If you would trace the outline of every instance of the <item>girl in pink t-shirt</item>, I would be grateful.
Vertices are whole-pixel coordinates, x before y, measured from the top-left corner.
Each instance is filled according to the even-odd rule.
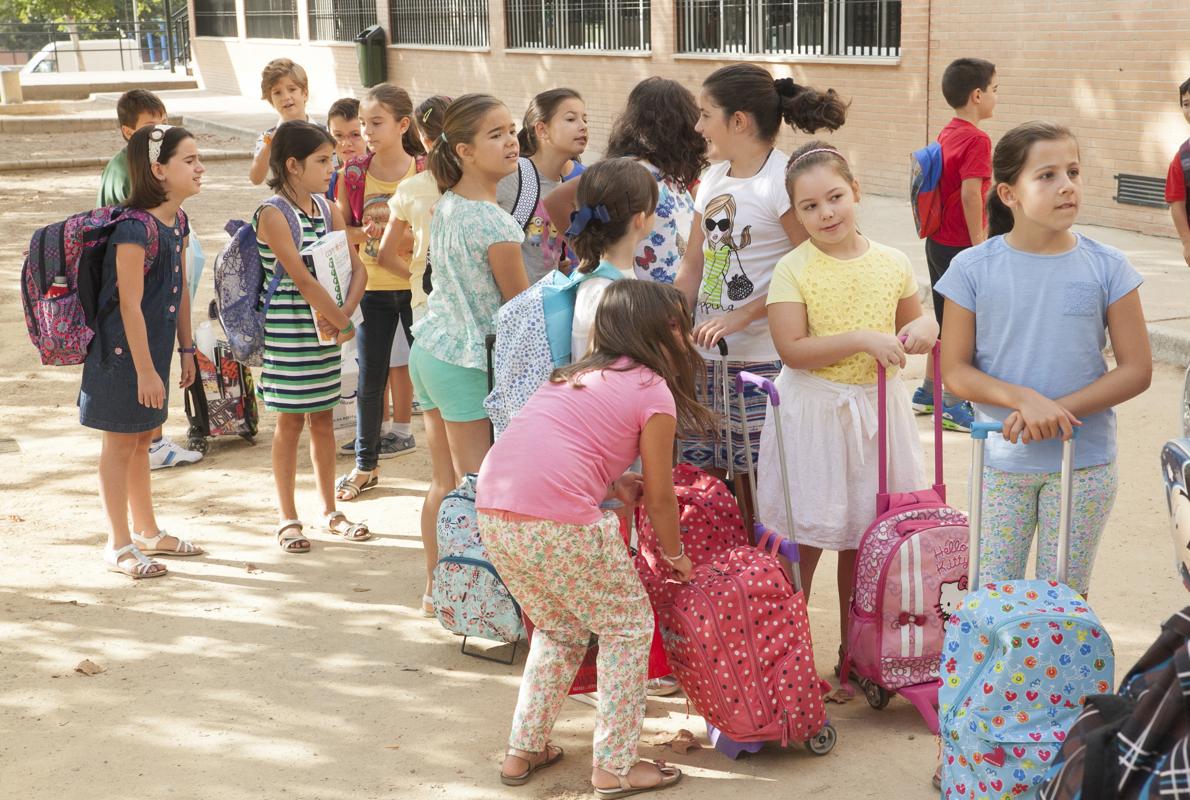
[[[503,784],[523,785],[534,771],[557,762],[563,751],[548,744],[548,736],[593,632],[598,638],[599,700],[591,778],[598,796],[672,784],[682,777],[677,768],[638,761],[637,750],[645,709],[647,662],[654,624],[650,605],[621,536],[617,516],[599,508],[608,499],[631,506],[643,503],[657,532],[662,553],[678,580],[688,581],[692,567],[681,546],[671,467],[675,432],[713,429],[713,418],[695,399],[695,378],[704,366],[692,343],[691,312],[683,296],[670,286],[640,281],[616,281],[606,288],[592,327],[590,355],[559,371],[527,403],[486,456],[478,477],[477,500],[480,533],[491,561],[536,628],[512,724],[509,749],[499,773]],[[625,471],[639,456],[644,475]]]

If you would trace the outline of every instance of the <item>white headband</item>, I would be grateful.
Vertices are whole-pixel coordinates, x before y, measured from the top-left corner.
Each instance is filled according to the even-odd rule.
[[[787,168],[787,171],[792,168],[803,159],[811,155],[821,153],[829,153],[837,156],[845,162],[846,160],[842,153],[835,149],[831,148],[816,148],[808,151],[791,160]]]
[[[157,124],[153,128],[149,135],[148,150],[150,165],[159,162],[164,136],[166,131],[170,130],[173,126],[166,124]]]

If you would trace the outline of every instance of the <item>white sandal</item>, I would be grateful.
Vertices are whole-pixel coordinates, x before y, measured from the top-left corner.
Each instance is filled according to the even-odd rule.
[[[162,539],[170,535],[162,528],[157,535],[150,538],[134,531],[131,535],[133,542],[144,555],[151,556],[157,555],[168,556],[177,556],[181,557],[202,555],[205,551],[200,547],[177,537],[178,544],[176,549],[164,549],[159,546]]]
[[[359,542],[370,540],[373,536],[365,522],[351,522],[343,511],[336,510],[326,515],[324,519],[324,528],[329,533],[340,537],[346,541]],[[335,527],[341,521],[346,526]]]
[[[168,570],[164,565],[149,558],[137,548],[135,544],[131,543],[117,550],[105,549],[103,557],[108,566],[108,570],[126,575],[134,579],[153,578],[160,577],[168,574]],[[122,558],[130,554],[137,560],[134,565],[120,564]]]
[[[309,553],[311,549],[311,543],[303,534],[303,523],[299,520],[285,520],[277,525],[274,532],[278,544],[285,553],[302,554]],[[286,531],[295,531],[296,533],[286,534]]]

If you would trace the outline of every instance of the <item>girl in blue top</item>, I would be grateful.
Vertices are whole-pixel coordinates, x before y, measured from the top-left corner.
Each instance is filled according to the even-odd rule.
[[[1068,583],[1075,590],[1086,595],[1097,546],[1106,526],[1117,488],[1114,406],[1143,392],[1151,381],[1151,354],[1138,288],[1143,280],[1121,252],[1072,232],[1082,193],[1078,143],[1068,129],[1052,123],[1030,122],[1013,129],[1000,140],[993,155],[994,184],[988,199],[989,240],[958,255],[936,289],[946,298],[941,369],[948,388],[974,403],[978,419],[1003,421],[1004,439],[989,440],[985,466],[980,575],[984,581],[1023,579],[1034,530],[1038,530],[1037,578],[1056,579],[1060,445],[1078,425]],[[1109,370],[1102,353],[1107,329],[1117,365]]]

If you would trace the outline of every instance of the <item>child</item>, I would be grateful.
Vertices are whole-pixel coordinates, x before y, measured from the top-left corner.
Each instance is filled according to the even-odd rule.
[[[522,156],[530,158],[537,172],[539,188],[537,207],[530,219],[522,248],[524,261],[530,283],[535,282],[554,269],[562,267],[569,270],[570,266],[561,237],[561,230],[548,216],[543,201],[558,185],[581,174],[582,166],[578,161],[588,143],[588,131],[585,105],[580,95],[572,89],[560,88],[546,91],[535,96],[525,114],[522,128],[518,135]],[[497,203],[511,214],[516,203],[520,185],[519,173],[514,171],[499,183]]]
[[[309,421],[311,458],[322,505],[325,530],[351,542],[372,538],[365,523],[352,523],[335,507],[333,410],[340,397],[341,344],[355,334],[350,318],[365,290],[366,274],[357,254],[352,251],[352,281],[343,307],[337,306],[298,253],[332,230],[344,230],[344,221],[336,208],[329,206],[330,220],[324,217],[314,196],[324,194],[333,168],[334,141],[324,129],[308,122],[290,121],[277,127],[270,152],[270,188],[296,211],[302,228],[301,241],[296,243],[283,212],[268,203],[260,206],[254,219],[266,287],[272,278],[277,260],[286,270],[266,314],[264,356],[258,391],[267,409],[278,412],[272,448],[272,463],[278,499],[280,520],[274,532],[280,547],[287,553],[308,553],[311,546],[296,512],[295,489],[298,445],[305,422]],[[318,325],[338,332],[337,342],[328,346],[318,344],[314,311],[323,319]]]
[[[303,68],[287,57],[271,60],[263,69],[261,83],[262,99],[268,102],[278,113],[278,125],[286,121],[307,120],[306,106],[309,98],[307,74]],[[261,133],[257,140],[249,173],[249,180],[254,185],[262,184],[269,173],[271,162],[270,152],[272,139],[276,130],[275,126]]]
[[[333,202],[337,198],[341,168],[353,159],[364,155],[367,151],[362,132],[362,126],[359,116],[360,103],[358,99],[349,97],[337,100],[328,111],[327,120],[328,129],[336,143],[335,156],[338,167],[333,171],[326,197]]]
[[[135,131],[147,126],[165,124],[167,117],[166,110],[163,103],[157,95],[145,89],[133,89],[122,94],[117,103],[117,114],[123,139],[127,142]],[[131,192],[126,146],[120,150],[108,163],[103,170],[96,203],[97,207],[123,205]],[[204,458],[202,453],[183,448],[164,435],[160,428],[154,432],[149,451],[150,470],[154,470],[195,463]]]
[[[109,569],[136,579],[167,575],[166,567],[149,557],[154,555],[195,556],[203,549],[161,530],[155,518],[150,485],[149,449],[153,434],[167,419],[169,381],[175,340],[181,357],[179,387],[184,389],[195,380],[196,370],[185,269],[185,252],[189,228],[181,203],[199,192],[204,171],[193,136],[183,128],[159,124],[134,131],[126,149],[132,190],[124,206],[147,211],[157,225],[153,232],[138,218],[120,221],[110,236],[103,266],[99,308],[119,297],[112,311],[99,317],[95,339],[85,360],[78,402],[81,424],[104,432],[98,471],[101,497],[111,527],[103,557]],[[146,248],[154,237],[157,243],[156,258],[146,266]]]
[[[528,402],[486,457],[477,482],[478,525],[490,559],[536,628],[523,677],[506,757],[499,772],[503,784],[523,785],[536,770],[556,763],[563,751],[548,744],[549,734],[592,634],[598,635],[599,694],[591,779],[598,797],[621,797],[626,791],[667,788],[681,778],[679,769],[637,760],[637,750],[645,710],[647,662],[654,621],[651,608],[622,537],[617,515],[599,510],[602,502],[613,498],[633,507],[642,501],[657,530],[661,551],[679,581],[687,581],[693,568],[681,545],[671,466],[675,429],[711,429],[711,415],[694,396],[704,367],[691,339],[691,313],[681,294],[667,285],[625,279],[608,286],[596,316],[589,356],[558,372]],[[624,471],[639,457],[643,463],[643,475]],[[538,477],[525,482],[526,470]]]
[[[405,345],[413,344],[410,278],[382,265],[378,260],[381,239],[389,218],[388,202],[401,182],[417,174],[423,149],[412,128],[413,103],[405,90],[384,82],[371,88],[361,102],[360,115],[369,153],[349,163],[344,173],[344,189],[337,198],[338,209],[348,223],[348,236],[367,271],[367,290],[360,305],[364,321],[358,333],[359,381],[354,469],[337,482],[338,499],[349,502],[378,484],[378,459],[410,454],[416,445],[411,431],[412,393],[406,352],[397,362],[393,360],[394,338],[405,337]],[[396,422],[392,431],[383,431],[385,389],[395,379]]]
[[[1180,146],[1168,169],[1165,187],[1165,200],[1169,204],[1174,227],[1182,243],[1184,260],[1190,267],[1190,209],[1187,204],[1186,177],[1190,172],[1190,138]],[[1186,121],[1190,123],[1190,78],[1179,86],[1179,100],[1181,110]]]
[[[512,117],[502,102],[488,95],[467,94],[452,102],[444,115],[443,129],[429,157],[429,167],[443,195],[435,205],[430,227],[430,251],[434,260],[434,291],[429,295],[425,317],[413,326],[416,339],[410,353],[410,372],[423,417],[433,473],[420,518],[427,573],[422,612],[434,614],[430,595],[433,568],[437,560],[436,525],[442,497],[457,486],[463,474],[477,472],[490,444],[490,428],[483,402],[488,393],[485,338],[496,331],[496,312],[502,304],[529,287],[520,248],[524,234],[511,216],[495,204],[498,180],[517,169],[518,147]]]
[[[759,517],[780,532],[792,532],[800,547],[800,570],[807,599],[823,549],[837,551],[841,643],[845,641],[856,553],[860,537],[874,519],[877,488],[877,361],[889,369],[888,437],[892,454],[889,475],[890,491],[910,491],[921,486],[922,452],[909,398],[893,369],[905,366],[906,354],[928,353],[939,334],[935,319],[923,313],[910,261],[904,254],[860,235],[855,215],[860,189],[843,155],[826,142],[814,141],[798,149],[789,160],[786,182],[792,209],[810,238],[778,262],[768,294],[769,325],[783,365],[777,384],[780,393],[794,520],[786,520],[773,420],[766,418],[758,468]]]
[[[700,117],[697,102],[689,90],[676,81],[652,76],[638,83],[629,95],[626,108],[613,127],[608,144],[607,157],[628,157],[636,159],[653,175],[658,185],[659,195],[652,229],[638,245],[634,263],[636,277],[666,283],[673,283],[680,262],[686,251],[695,212],[693,189],[706,165],[706,139],[695,129]],[[552,219],[566,219],[573,210],[581,178],[561,184],[545,199],[546,211]]]
[[[577,197],[579,208],[566,235],[579,261],[578,273],[587,276],[578,287],[572,329],[572,360],[579,361],[587,352],[591,329],[602,296],[612,282],[632,273],[633,256],[639,243],[651,230],[658,197],[658,184],[650,172],[634,160],[627,158],[613,158],[597,163],[583,174]]]
[[[824,127],[833,131],[844,124],[847,107],[833,90],[822,93],[786,78],[775,80],[763,67],[739,63],[715,71],[705,80],[699,101],[700,119],[696,128],[708,141],[710,157],[720,161],[707,170],[699,186],[691,237],[674,283],[695,307],[695,339],[708,363],[701,395],[729,421],[736,482],[746,473],[745,441],[737,403],[732,398],[727,409],[722,409],[720,383],[714,379],[714,362],[722,361],[715,344],[726,338],[732,379],[742,369],[775,380],[781,366],[769,330],[765,301],[775,262],[807,237],[792,208],[785,186],[785,155],[773,147],[782,121],[808,133]],[[726,441],[721,437],[702,437],[681,442],[681,460],[723,476],[728,469]],[[755,462],[766,405],[763,393],[748,393],[749,443]],[[736,486],[748,525],[752,517],[746,480]]]
[[[1060,484],[1060,443],[1077,427],[1068,585],[1086,595],[1097,546],[1105,528],[1117,489],[1114,407],[1148,388],[1152,369],[1149,342],[1138,289],[1143,280],[1121,252],[1072,232],[1082,193],[1078,143],[1068,129],[1052,123],[1030,122],[1009,131],[997,144],[993,160],[994,185],[988,200],[990,240],[959,255],[938,287],[947,304],[943,333],[942,368],[945,381],[958,395],[973,402],[979,418],[1004,421],[1004,438],[988,440],[985,464],[980,576],[983,581],[1023,579],[1033,534],[1037,529],[1036,577],[1056,580]],[[1104,359],[1105,327],[1110,334],[1116,366],[1109,370]]]
[[[939,230],[926,240],[925,247],[931,284],[936,287],[956,254],[985,240],[987,223],[984,199],[990,186],[992,145],[990,137],[977,126],[992,117],[996,105],[998,86],[995,65],[983,59],[961,58],[951,63],[943,73],[942,90],[947,103],[955,110],[955,116],[939,134],[943,163],[938,190],[942,199],[942,218]],[[943,426],[950,430],[969,431],[972,420],[971,405],[948,392],[943,393]],[[933,414],[933,353],[927,356],[925,379],[912,397],[914,412],[921,414]],[[939,326],[943,325],[944,299],[935,289],[933,293],[933,310]]]

